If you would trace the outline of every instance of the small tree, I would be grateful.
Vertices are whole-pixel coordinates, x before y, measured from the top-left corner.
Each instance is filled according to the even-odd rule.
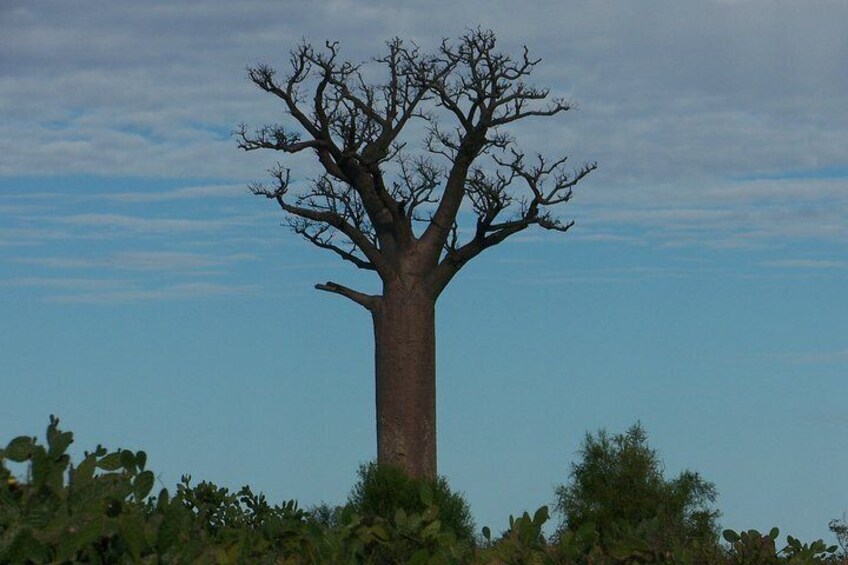
[[[361,466],[358,472],[359,479],[352,489],[347,502],[359,513],[368,516],[380,516],[389,520],[393,519],[397,510],[402,509],[408,513],[423,513],[431,504],[438,508],[438,516],[441,523],[461,540],[473,542],[475,526],[469,505],[462,493],[452,491],[445,477],[440,477],[435,480],[409,477],[402,468],[391,465],[382,465],[372,462]]]
[[[582,460],[572,464],[569,484],[557,487],[557,509],[563,518],[561,529],[575,531],[585,524],[593,523],[601,537],[601,542],[606,545],[614,544],[616,535],[650,524],[650,529],[661,538],[658,542],[668,548],[697,541],[709,546],[717,542],[717,518],[720,513],[710,507],[717,495],[714,485],[703,480],[697,472],[685,471],[673,480],[666,480],[663,475],[663,465],[656,452],[647,446],[647,433],[639,422],[622,434],[611,436],[603,429],[597,435],[587,434],[579,453]]]
[[[445,288],[470,260],[511,236],[533,226],[563,232],[573,225],[554,216],[550,208],[569,202],[574,187],[596,167],[591,163],[568,172],[565,157],[527,159],[506,128],[531,117],[550,117],[569,110],[569,103],[525,82],[540,60],[531,58],[526,48],[516,58],[497,50],[494,33],[476,29],[453,43],[446,40],[430,56],[396,38],[388,43],[388,53],[374,60],[385,70],[385,80],[373,81],[360,65],[341,60],[337,43],[328,43],[323,51],[305,43],[291,53],[289,71],[282,78],[267,64],[249,68],[249,78],[257,87],[279,99],[290,120],[286,126],[271,124],[251,132],[243,125],[237,133],[240,147],[247,151],[265,149],[291,154],[307,151],[315,155],[322,171],[311,185],[296,189],[291,186],[289,170],[281,166],[272,171],[273,185],[252,184],[252,191],[278,203],[294,231],[318,247],[330,251],[359,268],[375,272],[382,282],[382,294],[370,295],[331,281],[315,288],[344,296],[369,311],[374,322],[378,462],[398,464],[412,475],[436,478],[435,303]],[[415,120],[423,137],[416,153],[402,135]],[[470,221],[459,221],[462,207],[472,213]]]
[[[837,519],[834,519],[829,522],[829,530],[834,534],[841,549],[843,557],[848,561],[848,513],[844,513],[841,520]]]

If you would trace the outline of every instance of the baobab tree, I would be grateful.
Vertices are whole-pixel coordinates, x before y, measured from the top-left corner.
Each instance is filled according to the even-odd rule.
[[[370,68],[341,60],[337,42],[318,49],[304,42],[290,54],[290,67],[282,77],[267,64],[248,68],[249,78],[256,86],[280,100],[289,123],[250,130],[243,124],[236,133],[241,150],[268,149],[290,154],[313,152],[322,172],[305,187],[293,187],[289,169],[279,165],[271,171],[272,183],[251,185],[252,192],[277,202],[292,229],[317,247],[328,250],[361,269],[375,271],[382,283],[382,294],[371,295],[332,281],[316,285],[317,289],[346,297],[370,312],[374,328],[378,462],[400,465],[413,477],[436,476],[436,422],[435,307],[438,297],[464,266],[483,251],[532,226],[564,232],[573,225],[553,215],[550,208],[569,202],[576,184],[597,167],[593,162],[567,171],[565,158],[525,157],[508,130],[509,125],[528,118],[554,116],[570,109],[568,101],[550,97],[548,89],[531,86],[525,81],[540,61],[531,57],[526,47],[516,57],[497,50],[493,32],[473,29],[454,42],[446,40],[430,55],[397,38],[387,43],[387,52],[372,62],[385,73],[375,82]],[[408,134],[420,134],[420,146],[411,151]]]

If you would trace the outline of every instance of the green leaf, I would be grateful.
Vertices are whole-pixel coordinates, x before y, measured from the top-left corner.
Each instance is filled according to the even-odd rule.
[[[93,544],[100,539],[103,530],[104,520],[103,515],[93,515],[88,523],[84,524],[79,530],[78,535],[78,542],[80,547],[84,547]]]
[[[439,507],[432,505],[425,509],[421,515],[421,519],[428,521],[431,521],[437,518],[439,514]]]
[[[390,537],[387,531],[383,525],[377,524],[371,528],[372,534],[378,539],[382,541],[389,541]]]
[[[39,506],[29,509],[29,512],[22,517],[22,523],[26,526],[31,528],[36,531],[44,529],[50,522],[53,517],[53,511],[46,505],[44,506]]]
[[[431,506],[433,503],[433,491],[430,485],[426,483],[421,485],[420,492],[420,499],[425,507]]]
[[[339,518],[342,525],[348,526],[352,523],[353,518],[356,514],[355,508],[351,505],[347,505],[342,508]]]
[[[7,559],[12,563],[43,562],[47,562],[47,548],[33,536],[32,530],[23,527],[17,534],[9,546],[3,557]]]
[[[46,433],[48,444],[52,443],[52,442],[56,435],[60,433],[58,430],[59,419],[54,415],[51,414],[49,417],[50,422],[48,427]]]
[[[166,511],[162,521],[159,526],[156,536],[156,545],[157,549],[160,553],[164,553],[173,545],[178,542],[181,528],[183,524],[182,515],[182,508],[177,505],[170,505]]]
[[[435,537],[441,529],[441,524],[439,520],[435,520],[429,524],[422,530],[421,535],[424,539]]]
[[[428,560],[429,556],[427,551],[424,549],[418,549],[410,558],[407,565],[426,565],[431,562]]]
[[[147,454],[143,451],[137,451],[135,455],[136,464],[140,470],[144,470],[146,464],[147,458]]]
[[[725,529],[722,533],[722,537],[729,543],[736,543],[741,539],[739,534],[733,530],[729,529]]]
[[[135,456],[132,451],[126,450],[121,450],[120,453],[120,462],[122,467],[128,471],[135,472],[136,465]]]
[[[49,443],[48,441],[49,449],[48,453],[52,458],[57,458],[65,454],[68,447],[73,441],[73,432],[57,432],[51,437]]]
[[[45,452],[41,446],[35,446],[30,454],[32,485],[37,489],[42,488],[47,482],[52,470],[52,465]]]
[[[488,526],[484,526],[482,529],[482,534],[484,538],[488,541],[491,541],[491,530]]]
[[[777,527],[773,527],[770,531],[768,535],[772,540],[776,540],[778,538],[779,534],[779,530]]]
[[[225,565],[231,562],[227,552],[225,548],[221,547],[215,551],[215,561],[216,565]]]
[[[394,518],[395,523],[398,527],[402,527],[406,523],[407,519],[407,514],[403,508],[398,508],[395,513]]]
[[[153,472],[148,470],[143,472],[136,476],[133,485],[133,492],[137,500],[140,501],[144,499],[150,492],[153,486],[155,479]]]
[[[535,513],[533,519],[533,523],[537,525],[545,524],[549,518],[549,511],[547,506],[541,506]]]
[[[78,539],[74,528],[70,528],[60,536],[56,548],[56,561],[61,562],[69,562],[74,558],[79,548]]]
[[[584,523],[579,527],[575,533],[576,536],[580,538],[591,536],[594,536],[596,532],[596,524],[590,521]]]
[[[121,458],[121,452],[114,452],[108,454],[103,457],[98,461],[96,466],[101,469],[108,471],[114,471],[122,467]]]
[[[157,503],[157,508],[161,511],[167,507],[170,499],[168,491],[166,488],[162,488],[157,498],[156,505]]]
[[[120,523],[120,531],[133,558],[137,560],[140,556],[144,547],[144,524],[141,518],[136,515],[124,515]]]
[[[789,534],[787,537],[787,544],[793,547],[800,547],[800,541]]]
[[[10,441],[3,453],[4,457],[15,462],[23,462],[27,460],[31,457],[35,443],[35,439],[31,437],[19,436]]]
[[[418,530],[421,526],[423,519],[423,515],[416,513],[412,513],[406,516],[405,527],[412,531]]]
[[[80,487],[89,483],[90,483],[93,478],[95,469],[96,459],[92,456],[86,456],[80,464],[71,470],[70,477],[71,483],[76,487]]]

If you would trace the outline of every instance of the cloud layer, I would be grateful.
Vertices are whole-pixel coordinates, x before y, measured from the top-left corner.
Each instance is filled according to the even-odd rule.
[[[719,248],[763,248],[788,240],[843,245],[848,239],[848,106],[848,75],[842,67],[848,55],[843,23],[848,17],[848,3],[829,1],[803,4],[786,0],[679,2],[652,0],[637,3],[614,1],[535,2],[516,12],[513,2],[301,2],[188,0],[184,2],[5,2],[0,11],[0,175],[10,179],[0,187],[0,248],[7,250],[76,238],[103,239],[122,234],[150,237],[176,235],[187,245],[231,227],[250,225],[257,217],[241,205],[247,181],[259,179],[277,156],[238,152],[229,133],[241,122],[256,125],[285,118],[278,103],[253,88],[245,78],[245,66],[262,60],[284,67],[287,51],[303,38],[316,43],[336,38],[352,61],[366,61],[382,48],[382,39],[398,34],[431,49],[444,36],[453,36],[478,25],[495,29],[505,50],[527,45],[543,59],[535,80],[576,101],[577,108],[559,119],[531,122],[513,131],[529,151],[571,155],[573,161],[598,160],[601,168],[582,185],[574,206],[563,214],[578,219],[579,236],[591,241]],[[18,188],[14,179],[33,175],[213,179],[162,189],[146,186],[77,193],[77,206],[58,211],[50,206],[70,193],[59,181],[55,193]],[[314,172],[308,158],[293,163],[301,181]],[[153,249],[160,253],[185,253],[186,249]]]

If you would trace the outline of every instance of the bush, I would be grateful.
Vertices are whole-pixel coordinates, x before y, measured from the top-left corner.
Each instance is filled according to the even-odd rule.
[[[638,422],[625,433],[611,436],[603,429],[595,435],[587,434],[580,451],[581,461],[572,464],[570,482],[556,489],[557,511],[564,517],[559,530],[575,532],[591,523],[599,534],[601,545],[608,548],[637,539],[653,552],[666,553],[676,547],[697,545],[712,549],[718,544],[717,518],[720,513],[709,506],[717,499],[714,484],[704,481],[697,472],[685,471],[676,478],[668,480],[663,477],[662,463],[655,451],[647,446],[647,434]]]
[[[841,549],[843,557],[848,561],[848,513],[844,513],[841,520],[837,519],[830,520],[829,527],[830,531],[834,534]]]
[[[74,467],[66,451],[73,441],[73,433],[59,430],[59,419],[51,417],[47,432],[47,446],[40,445],[34,437],[18,436],[0,450],[0,563],[62,563],[73,562],[116,563],[141,561],[165,563],[232,561],[237,558],[259,563],[260,556],[296,551],[303,546],[306,529],[305,515],[292,500],[280,506],[269,506],[262,495],[254,495],[247,486],[235,493],[206,482],[191,487],[189,477],[184,477],[172,498],[164,488],[155,497],[149,496],[155,481],[155,474],[146,468],[146,453],[122,449],[111,451],[99,446]],[[27,480],[23,483],[12,476],[5,461],[27,464]]]
[[[467,502],[461,493],[456,493],[451,490],[445,477],[440,477],[434,481],[411,478],[399,467],[371,462],[360,467],[358,471],[359,481],[354,485],[347,502],[355,511],[364,516],[379,516],[391,520],[399,509],[403,509],[406,513],[422,513],[431,505],[438,508],[438,518],[443,526],[454,533],[459,540],[473,541],[475,537],[475,525]]]
[[[362,466],[348,506],[336,507],[325,504],[304,512],[294,500],[273,506],[245,486],[236,493],[206,481],[193,485],[190,477],[184,476],[171,497],[166,489],[150,497],[155,475],[146,468],[146,455],[142,451],[95,449],[74,466],[66,452],[73,439],[72,433],[59,430],[57,419],[51,417],[45,446],[34,438],[21,435],[0,449],[0,565],[24,563],[242,563],[304,565],[338,564],[473,565],[531,564],[547,565],[645,563],[732,565],[793,565],[842,563],[835,554],[836,546],[827,547],[821,539],[808,544],[786,535],[786,547],[776,549],[777,528],[764,535],[752,530],[738,533],[728,530],[723,533],[730,548],[715,545],[707,552],[697,539],[669,550],[656,542],[668,527],[656,517],[635,524],[613,520],[603,544],[595,524],[588,521],[576,530],[563,529],[555,541],[545,540],[543,529],[549,517],[547,506],[511,519],[509,529],[493,541],[491,529],[483,528],[483,544],[469,543],[473,530],[468,507],[462,496],[451,492],[443,478],[433,483],[411,480],[400,472],[372,464]],[[26,479],[14,478],[6,462],[25,464]],[[844,536],[844,522],[835,521],[830,528],[839,536]]]
[[[730,545],[727,561],[732,564],[745,565],[778,565],[784,563],[795,565],[801,565],[821,563],[838,563],[836,553],[837,545],[828,546],[823,540],[819,539],[811,543],[804,543],[790,535],[786,537],[787,544],[782,550],[777,550],[776,542],[779,536],[779,529],[775,527],[770,530],[768,534],[763,534],[753,529],[747,531],[737,532],[733,530],[724,530],[723,537]]]

